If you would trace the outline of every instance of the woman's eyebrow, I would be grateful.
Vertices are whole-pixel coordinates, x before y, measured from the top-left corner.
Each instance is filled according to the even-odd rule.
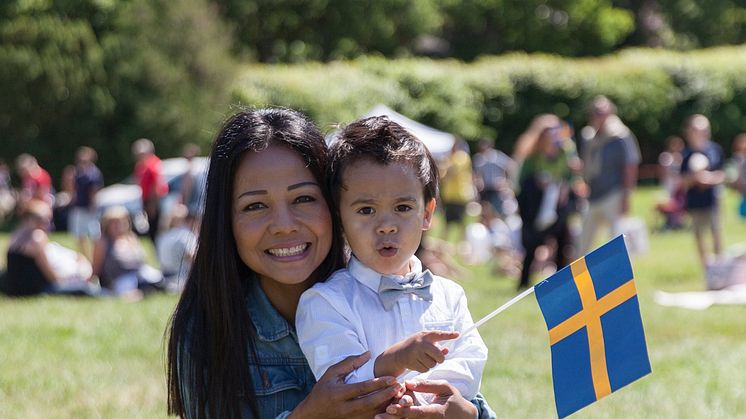
[[[318,186],[318,183],[310,181],[304,181],[306,182],[302,182],[288,186],[287,190],[289,191],[292,190],[303,187],[304,186]]]
[[[268,194],[268,190],[261,189],[259,190],[253,190],[244,192],[239,195],[237,199],[247,196],[264,195]],[[289,191],[300,188],[306,186],[318,186],[318,183],[310,181],[302,182],[288,186],[287,189]]]
[[[265,195],[269,192],[266,190],[254,190],[250,191],[247,191],[240,194],[237,198],[238,199],[247,196],[261,195]]]

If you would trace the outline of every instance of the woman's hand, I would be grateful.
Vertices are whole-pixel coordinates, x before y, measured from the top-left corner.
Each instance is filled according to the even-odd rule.
[[[345,384],[344,380],[348,374],[368,361],[371,354],[367,352],[361,355],[352,356],[330,367],[318,381],[310,393],[293,411],[289,418],[364,418],[368,419],[383,411],[399,393],[401,387],[397,382],[395,377],[381,377],[359,383]]]
[[[438,419],[444,418],[453,419],[473,419],[477,417],[477,409],[470,401],[463,398],[458,390],[446,381],[440,380],[423,380],[419,381],[409,381],[405,383],[408,391],[434,394],[435,398],[431,404],[426,406],[416,406],[408,399],[402,399],[403,403],[391,404],[386,408],[386,412],[375,416],[376,419],[390,419],[413,418]]]

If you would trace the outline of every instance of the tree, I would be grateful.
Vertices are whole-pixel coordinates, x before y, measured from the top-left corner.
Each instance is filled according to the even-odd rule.
[[[337,0],[215,0],[219,5],[223,17],[231,22],[236,31],[235,50],[245,57],[251,57],[263,62],[293,62],[309,60],[325,60],[354,57],[362,54],[379,53],[389,57],[410,54],[417,38],[434,32],[440,27],[441,17],[437,2],[430,0],[421,1],[399,0],[363,0],[359,1]]]
[[[185,142],[208,143],[225,113],[233,81],[235,65],[230,55],[231,35],[208,0],[132,0],[125,2],[104,2],[92,0],[72,0],[56,2],[33,2],[10,0],[0,5],[0,105],[0,156],[9,159],[22,152],[31,152],[55,175],[73,160],[74,150],[82,144],[98,148],[101,168],[115,180],[131,171],[130,143],[137,138],[146,136],[155,140],[159,153],[174,156]]]
[[[33,153],[57,172],[72,159],[76,140],[80,138],[95,140],[100,133],[101,121],[113,108],[113,99],[109,93],[102,49],[87,21],[54,14],[44,10],[13,10],[6,4],[0,19],[0,89],[3,93],[0,100],[0,153],[8,158],[23,152]],[[60,156],[70,156],[68,161]]]
[[[442,35],[451,44],[453,55],[459,58],[470,60],[480,55],[497,54],[509,51],[545,52],[571,56],[598,55],[613,51],[634,28],[634,15],[629,11],[614,7],[610,0],[450,0],[444,4],[445,22]]]
[[[208,143],[216,131],[219,122],[224,119],[228,104],[235,66],[229,53],[231,34],[226,30],[215,9],[203,0],[132,0],[119,11],[111,32],[104,37],[102,42],[106,55],[106,66],[115,107],[106,125],[107,137],[115,140],[117,160],[111,161],[119,174],[131,169],[129,148],[132,141],[143,136],[155,141],[158,154],[176,155],[185,142]]]

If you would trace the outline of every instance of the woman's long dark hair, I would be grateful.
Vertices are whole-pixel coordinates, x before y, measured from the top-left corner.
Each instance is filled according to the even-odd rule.
[[[214,142],[208,170],[204,214],[201,225],[197,253],[183,292],[167,329],[167,366],[168,412],[182,417],[236,418],[241,416],[241,400],[245,400],[257,418],[259,411],[250,376],[248,356],[255,351],[255,334],[246,304],[247,282],[257,280],[256,275],[240,259],[234,239],[231,220],[234,177],[238,164],[244,152],[259,152],[274,144],[285,145],[300,154],[321,188],[331,211],[331,198],[326,186],[327,149],[322,135],[314,123],[301,113],[287,109],[271,108],[239,112],[227,121]],[[339,225],[334,224],[331,252],[314,273],[315,281],[322,280],[343,265],[343,247]]]

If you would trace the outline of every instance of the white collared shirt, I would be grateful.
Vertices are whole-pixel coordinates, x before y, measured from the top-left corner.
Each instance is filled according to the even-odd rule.
[[[381,275],[364,265],[353,256],[347,268],[337,271],[325,282],[316,284],[302,295],[296,315],[296,327],[300,345],[316,378],[320,378],[329,367],[350,356],[370,351],[372,356],[369,361],[348,375],[345,382],[352,383],[374,378],[375,359],[388,347],[418,332],[425,330],[447,330],[464,331],[473,324],[463,287],[450,280],[435,275],[431,286],[432,302],[411,294],[403,294],[389,312],[385,310],[377,292]],[[444,379],[456,387],[467,400],[472,399],[478,391],[487,355],[487,349],[478,332],[475,330],[455,341],[442,341],[440,345],[450,348],[446,360],[426,373],[407,372],[399,379]],[[413,256],[410,265],[413,272],[419,273],[422,269],[421,261]]]

